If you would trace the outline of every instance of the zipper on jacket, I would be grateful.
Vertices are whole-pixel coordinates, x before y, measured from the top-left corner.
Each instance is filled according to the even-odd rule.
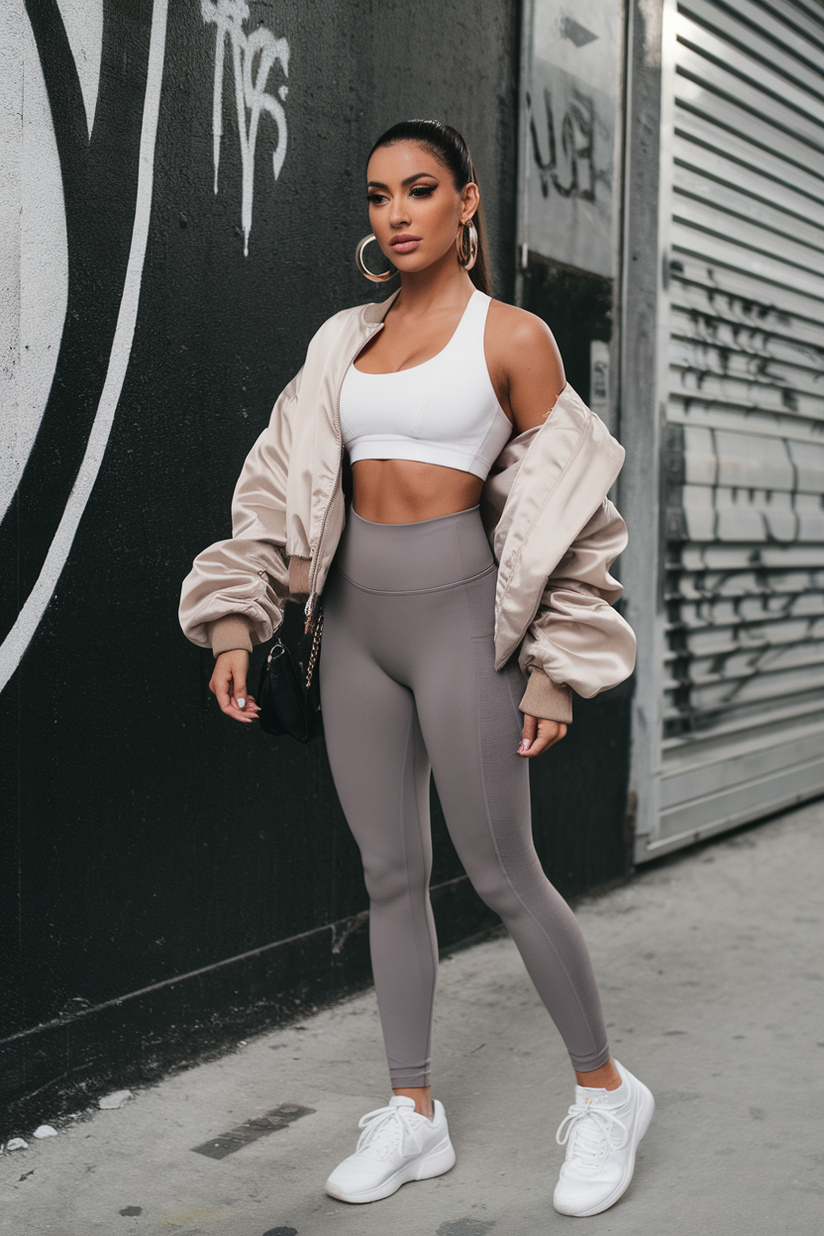
[[[319,560],[328,516],[341,479],[343,451],[342,437],[339,426],[339,409],[338,411],[338,424],[336,431],[338,437],[339,455],[337,470],[330,497],[324,512],[318,539],[315,557],[310,570],[309,596],[304,611],[306,619],[304,633],[308,635],[313,628],[315,605],[317,597],[314,591],[314,579],[316,572],[316,567]]]
[[[335,429],[339,452],[338,465],[334,483],[323,516],[317,542],[316,551],[311,563],[309,585],[309,596],[304,609],[305,619],[305,634],[309,634],[312,627],[317,597],[314,591],[314,584],[317,568],[320,558],[328,516],[342,477],[343,448],[340,414],[340,396],[348,369],[363,349],[368,341],[383,328],[383,320],[372,329],[353,354],[344,369],[343,375],[338,386],[335,404]]]

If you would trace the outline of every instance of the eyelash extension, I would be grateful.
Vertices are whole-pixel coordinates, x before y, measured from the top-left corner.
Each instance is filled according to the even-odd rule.
[[[421,198],[425,198],[431,196],[436,186],[432,185],[421,185],[412,186],[410,190],[410,196]],[[386,195],[372,192],[366,194],[368,203],[374,203],[378,204],[382,201],[386,200]]]

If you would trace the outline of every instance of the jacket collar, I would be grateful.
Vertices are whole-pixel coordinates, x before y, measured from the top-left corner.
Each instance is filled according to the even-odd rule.
[[[382,323],[389,309],[399,294],[399,288],[383,301],[371,302],[364,307],[363,314],[363,319],[364,323],[369,325],[378,323]]]

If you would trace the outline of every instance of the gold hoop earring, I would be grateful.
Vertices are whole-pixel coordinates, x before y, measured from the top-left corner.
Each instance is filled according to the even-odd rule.
[[[387,271],[383,273],[374,273],[367,268],[363,260],[363,252],[369,244],[376,240],[375,233],[370,233],[359,242],[356,248],[355,259],[356,265],[360,273],[369,280],[377,283],[387,281],[396,273],[395,268],[392,267]]]
[[[473,222],[470,220],[462,225],[457,240],[458,262],[467,271],[472,269],[477,261],[478,251],[478,235],[477,230]]]

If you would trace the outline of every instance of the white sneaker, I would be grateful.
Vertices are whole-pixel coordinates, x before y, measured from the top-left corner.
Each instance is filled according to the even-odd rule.
[[[654,1111],[654,1099],[649,1089],[615,1060],[622,1082],[621,1086],[614,1091],[576,1086],[575,1102],[556,1132],[557,1144],[568,1146],[553,1197],[553,1206],[559,1213],[581,1217],[597,1214],[613,1205],[628,1188],[633,1175],[637,1147],[648,1127]]]
[[[455,1165],[456,1157],[450,1138],[444,1109],[440,1101],[435,1100],[433,1120],[416,1113],[413,1100],[406,1096],[393,1096],[387,1106],[363,1115],[358,1126],[363,1129],[355,1152],[338,1165],[326,1181],[325,1190],[330,1196],[349,1203],[366,1203],[384,1198],[394,1193],[406,1182],[436,1177],[450,1170]]]

